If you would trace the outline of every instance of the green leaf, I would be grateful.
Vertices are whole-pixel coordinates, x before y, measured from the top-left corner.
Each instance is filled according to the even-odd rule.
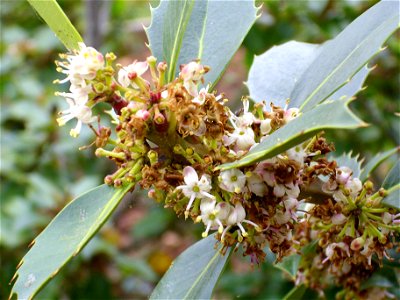
[[[49,0],[45,1],[41,0],[27,0],[40,16],[48,25],[53,31],[62,43],[70,50],[74,49],[78,49],[78,43],[84,41],[81,37],[78,32],[72,24],[61,8],[58,4],[56,0]]]
[[[217,169],[224,170],[248,165],[265,159],[270,158],[291,148],[310,138],[320,131],[329,129],[348,128],[356,128],[366,125],[352,113],[348,108],[349,100],[342,99],[337,101],[324,103],[316,107],[312,110],[304,113],[276,131],[272,133],[269,137],[249,151],[244,157],[237,161],[218,166]]]
[[[361,167],[362,161],[359,160],[359,155],[354,156],[353,158],[352,153],[352,152],[348,153],[344,153],[340,156],[336,157],[334,156],[330,157],[335,160],[337,163],[339,167],[345,166],[349,168],[353,171],[353,176],[355,177],[359,177],[361,171]]]
[[[283,299],[284,300],[298,300],[302,299],[303,296],[307,290],[307,287],[303,284],[300,285],[296,286],[291,290],[290,290],[288,294],[287,293]]]
[[[97,187],[71,201],[52,221],[34,241],[32,247],[24,257],[21,262],[22,264],[15,274],[17,278],[12,290],[11,295],[16,293],[19,299],[32,299],[59,271],[72,257],[76,256],[106,221],[117,206],[123,197],[134,185],[132,184],[125,187],[118,189],[105,185]]]
[[[385,151],[386,152],[376,154],[365,166],[361,171],[360,176],[360,180],[363,182],[368,179],[369,175],[383,162],[391,156],[396,153],[400,153],[400,147],[396,147],[396,148]]]
[[[254,61],[250,69],[248,80],[245,84],[249,87],[250,96],[254,101],[259,102],[265,100],[279,106],[284,107],[287,100],[290,100],[289,107],[301,106],[295,99],[290,99],[293,90],[298,80],[317,57],[324,45],[311,44],[294,41],[290,41],[282,45],[273,47],[260,56],[255,56]],[[363,84],[371,69],[365,66],[346,84],[329,97],[329,100],[337,100],[343,97],[350,98],[363,89]]]
[[[385,41],[399,26],[399,1],[381,1],[375,5],[359,17],[348,26],[334,39],[324,44],[317,57],[299,79],[296,84],[290,97],[294,101],[293,106],[300,107],[304,112],[309,110],[322,101],[326,99],[342,86],[348,82],[374,55],[383,50],[381,46]]]
[[[248,80],[246,84],[249,90],[250,96],[254,101],[259,102],[265,100],[279,106],[284,107],[297,81],[315,58],[319,51],[320,45],[305,43],[295,41],[291,41],[281,45],[273,47],[261,55],[255,57],[249,72]]]
[[[195,59],[201,59],[201,63],[210,66],[211,70],[205,75],[205,82],[215,84],[220,77],[226,66],[238,48],[257,17],[257,9],[254,5],[254,1],[233,1],[201,0],[193,2],[189,0],[181,1],[172,1],[162,0],[159,6],[151,9],[152,13],[152,23],[146,30],[149,42],[149,46],[153,55],[160,60],[165,60],[169,67],[168,78],[170,82],[177,74],[179,70],[179,65],[187,63]]]
[[[295,280],[296,276],[299,266],[301,258],[301,256],[296,254],[293,254],[282,259],[282,261],[278,263],[274,264],[275,267],[287,273],[293,281]]]
[[[206,238],[201,240],[183,252],[172,264],[170,268],[158,284],[149,299],[210,299],[214,288],[225,265],[229,254],[222,255],[218,250],[214,248],[216,242],[214,234]]]

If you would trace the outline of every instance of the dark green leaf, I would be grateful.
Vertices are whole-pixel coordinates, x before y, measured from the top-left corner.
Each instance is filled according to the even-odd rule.
[[[17,293],[18,299],[31,299],[43,288],[45,284],[55,276],[59,271],[72,257],[77,255],[100,228],[109,217],[123,197],[134,185],[131,185],[118,189],[106,185],[102,185],[82,195],[72,201],[63,209],[34,241],[32,247],[22,260],[22,264],[16,273],[17,278],[12,290],[12,294]]]
[[[170,268],[158,284],[149,299],[210,299],[214,288],[227,260],[229,254],[222,255],[214,246],[216,242],[214,235],[201,240],[183,252],[173,263]]]
[[[391,156],[396,153],[399,153],[400,149],[400,147],[398,147],[384,152],[376,154],[365,166],[361,171],[360,176],[360,180],[363,182],[368,179],[368,177],[380,164]]]
[[[187,63],[195,59],[201,59],[201,63],[210,66],[211,70],[205,77],[205,82],[215,84],[233,55],[239,47],[247,33],[256,19],[257,9],[254,5],[254,1],[219,1],[215,0],[183,1],[170,1],[162,0],[159,6],[152,9],[152,24],[146,29],[152,54],[160,60],[165,60],[169,66],[169,81],[177,75],[179,65]]]
[[[300,264],[301,256],[297,254],[293,254],[282,259],[282,261],[278,263],[274,264],[275,267],[280,269],[285,272],[290,276],[292,280],[295,280],[299,265]]]
[[[53,31],[63,44],[70,50],[74,49],[78,49],[78,43],[83,41],[81,37],[78,32],[72,24],[61,8],[58,4],[56,0],[49,0],[45,1],[41,0],[27,0]]]
[[[380,1],[350,24],[334,39],[324,44],[318,55],[301,77],[297,82],[290,97],[293,101],[292,105],[300,108],[304,111],[308,111],[322,101],[326,99],[342,86],[348,82],[374,55],[383,50],[381,46],[385,41],[399,26],[399,1]]]
[[[273,133],[268,138],[252,149],[242,158],[238,161],[221,165],[217,169],[224,170],[244,166],[272,157],[289,149],[308,139],[320,131],[329,129],[348,128],[356,128],[366,125],[352,113],[348,108],[349,100],[342,99],[337,101],[324,103],[316,107],[312,110],[304,113]]]

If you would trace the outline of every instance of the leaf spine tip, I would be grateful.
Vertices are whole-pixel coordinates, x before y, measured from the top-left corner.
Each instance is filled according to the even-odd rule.
[[[18,270],[22,265],[24,261],[23,258],[18,264],[16,267],[16,270]]]
[[[16,272],[11,279],[9,283],[10,286],[15,280],[18,276],[18,273]],[[12,294],[12,292],[10,295],[11,298]]]

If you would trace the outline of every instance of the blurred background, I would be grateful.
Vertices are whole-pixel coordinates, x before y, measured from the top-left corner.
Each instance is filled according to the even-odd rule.
[[[60,129],[55,122],[57,112],[65,108],[63,99],[54,96],[54,92],[61,87],[52,84],[53,79],[60,78],[53,65],[58,53],[66,50],[26,1],[7,1],[1,0],[0,78],[1,104],[0,118],[1,128],[1,206],[0,210],[1,224],[0,243],[1,257],[0,280],[0,299],[7,299],[11,288],[9,282],[19,261],[27,251],[27,247],[63,206],[79,194],[102,183],[105,175],[113,172],[113,165],[94,157],[92,149],[78,151],[78,146],[87,145],[93,140],[91,132],[86,128],[78,139],[70,138],[68,125]],[[176,218],[174,214],[146,198],[145,194],[139,192],[127,197],[106,225],[79,255],[72,260],[39,295],[36,299],[146,299],[174,258],[198,239],[203,228]],[[320,43],[334,37],[347,25],[377,1],[336,1],[332,0],[298,1],[281,1],[264,1],[262,9],[263,13],[249,33],[217,87],[218,91],[223,92],[234,102],[247,92],[243,84],[255,54],[259,55],[271,47],[292,40]],[[367,89],[357,96],[358,100],[351,105],[353,109],[370,127],[351,131],[329,132],[328,137],[335,142],[338,154],[352,150],[368,160],[377,152],[387,150],[399,144],[400,128],[394,113],[399,111],[399,81],[400,37],[397,33],[387,41],[387,49],[373,61],[377,66],[371,73],[366,82]],[[80,33],[84,35],[86,44],[97,48],[103,52],[113,51],[124,64],[151,54],[145,45],[146,39],[142,24],[148,25],[150,21],[149,1],[75,1],[58,1]],[[280,271],[272,266],[273,255],[268,254],[266,263],[252,268],[247,258],[243,258],[239,250],[234,256],[220,280],[214,295],[215,299],[251,298],[256,299],[280,299],[293,286]],[[373,176],[379,183],[388,167],[384,165]]]

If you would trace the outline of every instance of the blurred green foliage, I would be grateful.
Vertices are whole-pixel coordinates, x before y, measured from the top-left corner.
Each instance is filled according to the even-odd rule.
[[[92,133],[86,129],[77,140],[68,136],[69,128],[58,128],[55,121],[57,112],[65,108],[63,99],[54,96],[54,92],[61,88],[52,84],[53,79],[60,78],[53,65],[58,53],[65,51],[52,32],[41,21],[26,1],[1,1],[0,80],[1,102],[0,120],[1,126],[1,204],[0,213],[1,221],[0,244],[1,255],[0,298],[7,298],[11,287],[9,283],[17,265],[27,250],[27,246],[65,204],[80,193],[101,183],[104,176],[112,171],[113,166],[102,160],[96,159],[91,150],[77,151],[79,146],[90,144],[93,139]],[[89,244],[49,285],[37,299],[77,299],[146,298],[172,259],[198,238],[202,228],[189,225],[158,205],[146,200],[145,194],[137,194],[124,201],[109,223]],[[263,2],[263,13],[244,41],[246,68],[250,67],[254,54],[261,54],[272,46],[292,40],[319,43],[331,38],[376,1],[282,1]],[[400,125],[393,112],[399,111],[399,65],[400,57],[399,34],[388,40],[388,49],[376,58],[377,67],[371,74],[365,84],[369,87],[357,97],[353,109],[372,126],[357,131],[329,133],[339,152],[352,150],[367,157],[399,144]],[[100,51],[113,51],[123,60],[143,59],[148,53],[141,23],[149,24],[149,3],[145,1],[110,0],[101,21],[104,28]],[[265,264],[250,269],[248,260],[242,259],[239,250],[217,285],[216,298],[233,298],[280,299],[294,286],[285,279],[281,271],[272,266],[273,256],[269,253]],[[62,7],[81,33],[90,25],[84,14],[88,8],[83,1],[59,1]]]

